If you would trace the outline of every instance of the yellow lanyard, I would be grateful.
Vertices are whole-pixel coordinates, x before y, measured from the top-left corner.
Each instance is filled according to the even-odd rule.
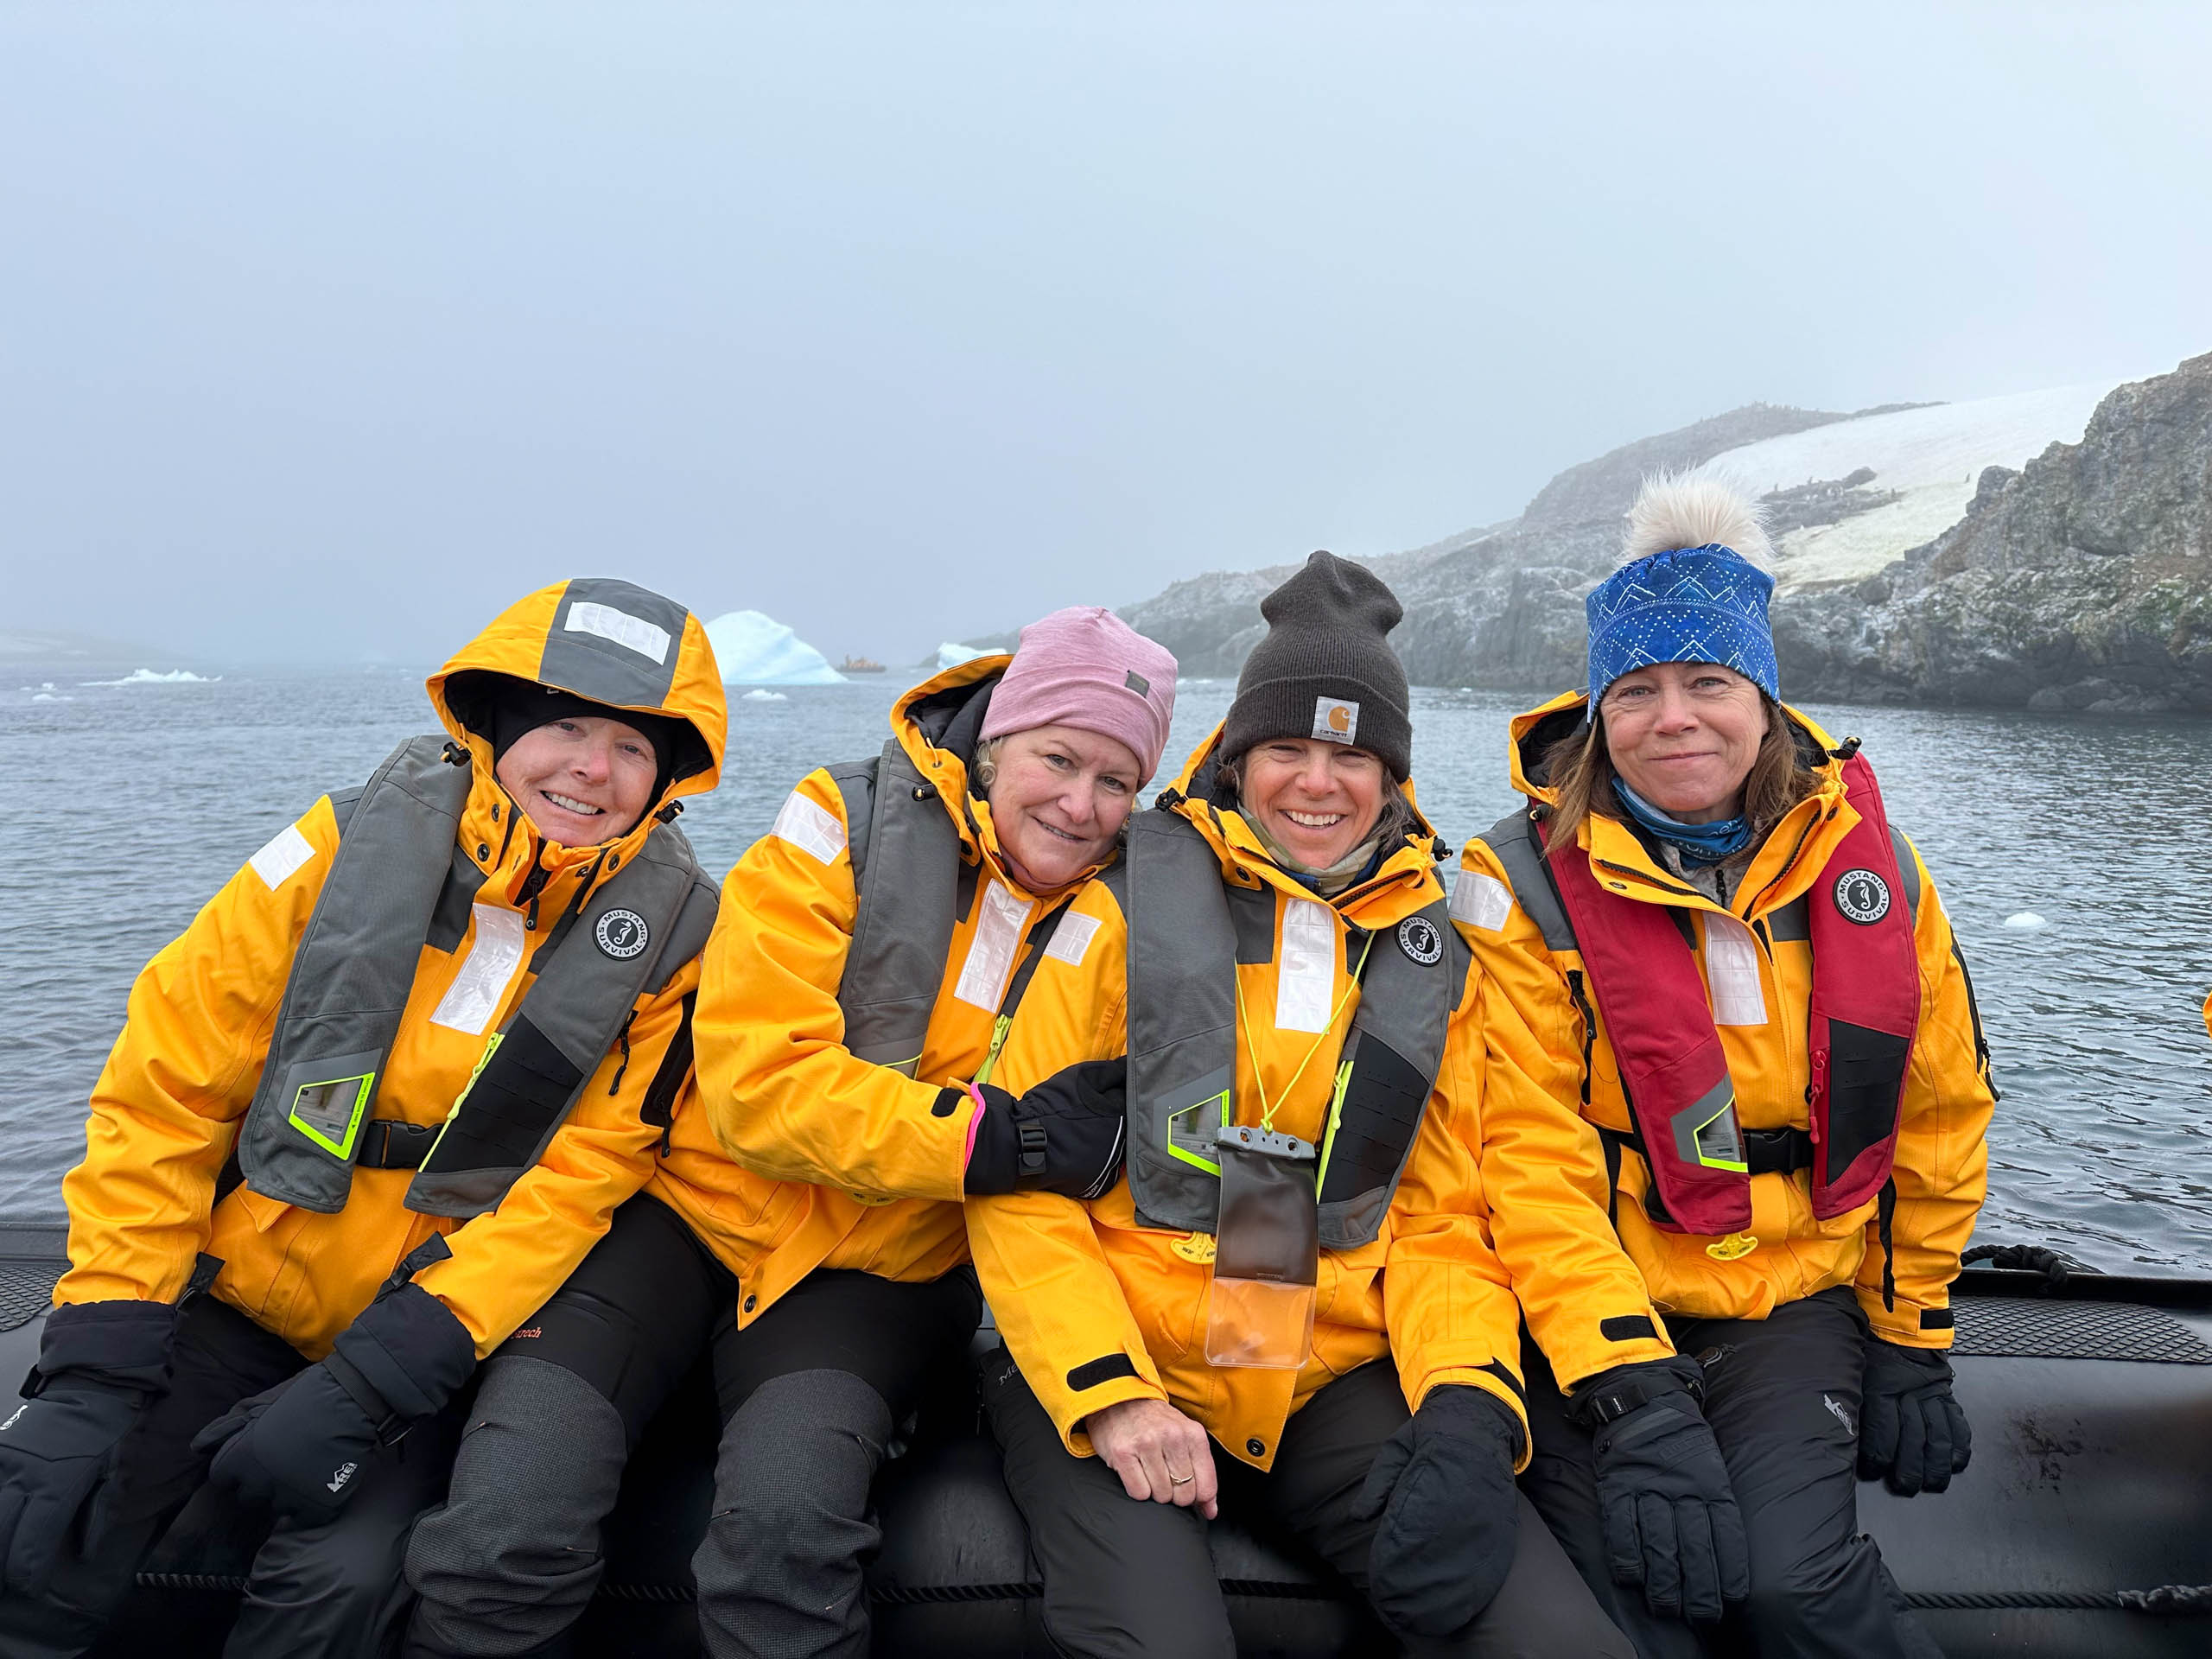
[[[1271,1104],[1268,1098],[1259,1050],[1253,1039],[1240,973],[1236,979],[1237,1008],[1246,1047],[1252,1056],[1255,1081],[1264,1110],[1259,1128],[1271,1132],[1274,1116],[1292,1094],[1314,1054],[1325,1044],[1359,985],[1368,954],[1373,944],[1373,934],[1370,934],[1363,946],[1358,965],[1351,972],[1347,988],[1331,1015],[1328,1023],[1306,1052],[1277,1099]]]

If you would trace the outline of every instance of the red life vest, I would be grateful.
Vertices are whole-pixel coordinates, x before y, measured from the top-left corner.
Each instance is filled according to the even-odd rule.
[[[1547,858],[1611,1044],[1647,1160],[1673,1230],[1719,1236],[1747,1229],[1751,1218],[1750,1180],[1732,1084],[1699,969],[1670,906],[1633,899],[1601,885],[1580,847]],[[1872,769],[1855,753],[1842,764],[1847,799],[1859,815],[1807,896],[1814,976],[1809,1007],[1809,1126],[1815,1149],[1810,1192],[1815,1216],[1825,1219],[1847,1212],[1880,1195],[1891,1174],[1903,1087],[1920,1015],[1919,979],[1911,915]]]

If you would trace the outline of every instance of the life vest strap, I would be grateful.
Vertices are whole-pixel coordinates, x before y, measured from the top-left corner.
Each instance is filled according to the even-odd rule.
[[[356,1167],[414,1170],[420,1168],[443,1126],[442,1122],[419,1126],[397,1119],[372,1119],[364,1126],[356,1162]]]

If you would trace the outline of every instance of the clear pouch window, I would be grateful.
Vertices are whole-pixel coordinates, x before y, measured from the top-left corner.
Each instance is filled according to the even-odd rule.
[[[1241,1126],[1221,1129],[1216,1145],[1221,1170],[1217,1249],[1208,1303],[1205,1356],[1210,1364],[1227,1368],[1295,1370],[1302,1367],[1311,1351],[1319,1255],[1316,1150],[1309,1141],[1257,1128]]]

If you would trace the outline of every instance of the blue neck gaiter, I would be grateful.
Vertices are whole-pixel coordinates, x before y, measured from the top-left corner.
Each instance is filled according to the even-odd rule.
[[[1659,839],[1677,848],[1685,860],[1705,865],[1716,864],[1747,846],[1752,834],[1748,819],[1741,816],[1717,822],[1694,824],[1684,823],[1665,814],[1636,794],[1617,773],[1611,782],[1617,798],[1637,822]]]

